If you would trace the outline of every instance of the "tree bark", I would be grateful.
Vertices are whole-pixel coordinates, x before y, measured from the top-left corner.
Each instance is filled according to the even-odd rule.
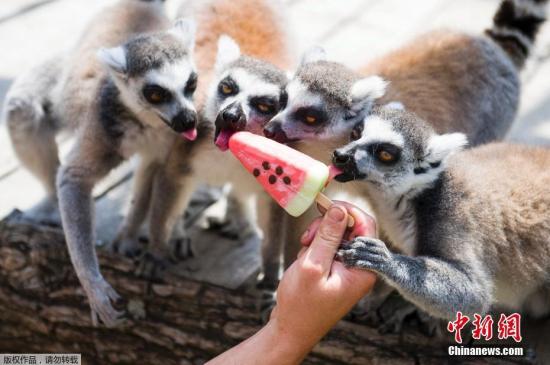
[[[92,326],[87,301],[74,273],[65,246],[62,230],[7,220],[0,222],[0,352],[19,353],[81,353],[84,364],[201,364],[253,334],[260,328],[257,294],[241,290],[230,290],[168,274],[162,282],[153,283],[136,276],[134,262],[121,256],[99,250],[102,271],[109,282],[126,300],[127,320],[124,325],[113,329]],[[448,362],[445,344],[410,331],[400,335],[380,335],[376,329],[342,320],[312,352],[304,364],[439,364]],[[478,359],[467,363],[511,363],[497,360]]]

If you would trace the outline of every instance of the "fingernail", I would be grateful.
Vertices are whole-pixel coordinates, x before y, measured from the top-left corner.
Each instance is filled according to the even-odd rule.
[[[304,241],[309,235],[309,229],[308,229],[302,234],[301,239],[301,241]]]
[[[337,206],[331,206],[327,214],[330,219],[336,222],[338,222],[342,221],[345,217],[345,213],[341,207]]]

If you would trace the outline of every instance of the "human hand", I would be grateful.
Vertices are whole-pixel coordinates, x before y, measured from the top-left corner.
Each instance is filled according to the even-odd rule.
[[[336,202],[322,218],[316,219],[302,237],[301,242],[305,247],[301,250],[298,258],[284,274],[277,291],[277,305],[273,310],[269,325],[275,328],[277,332],[297,349],[303,349],[303,356],[365,295],[370,291],[376,279],[376,275],[370,272],[346,268],[341,262],[335,261],[335,255],[342,241],[351,239],[357,236],[375,236],[375,220],[351,204]],[[346,233],[346,226],[348,211],[356,221],[352,230]]]

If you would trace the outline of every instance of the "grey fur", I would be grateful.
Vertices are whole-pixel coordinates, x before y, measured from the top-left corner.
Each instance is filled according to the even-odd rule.
[[[151,35],[140,35],[126,43],[124,47],[126,54],[128,65],[127,73],[129,77],[135,77],[142,76],[150,70],[159,69],[168,64],[189,56],[189,50],[182,44],[181,40],[172,34],[166,33]]]
[[[400,160],[392,166],[382,166],[358,150],[366,148],[366,144],[377,140],[386,144],[388,134],[383,129],[379,137],[373,134],[373,130],[364,133],[362,138],[339,150],[351,157],[344,165],[341,158],[334,161],[348,174],[356,176],[373,206],[381,228],[391,244],[406,254],[393,253],[380,239],[361,237],[341,249],[338,254],[347,265],[376,271],[405,297],[432,315],[444,318],[453,318],[458,310],[468,315],[487,312],[493,305],[511,310],[532,309],[538,316],[548,314],[549,304],[546,300],[546,310],[541,311],[540,301],[548,297],[537,293],[545,293],[549,280],[547,273],[550,266],[550,246],[547,238],[550,231],[549,181],[550,150],[502,144],[492,144],[452,154],[452,148],[440,155],[437,151],[447,148],[444,144],[433,143],[438,136],[426,123],[411,113],[400,111],[378,111],[364,122],[366,127],[376,116],[387,122],[404,140]],[[418,164],[426,167],[426,171],[416,175],[412,172]],[[438,164],[431,166],[433,154],[442,157]],[[410,184],[404,182],[417,178]]]
[[[161,2],[121,0],[117,4],[104,10],[94,18],[76,47],[70,51],[64,59],[53,67],[45,65],[35,70],[32,75],[40,79],[49,77],[50,83],[34,85],[27,92],[18,91],[10,100],[22,98],[30,105],[36,104],[34,95],[51,102],[51,111],[45,114],[55,118],[31,118],[21,121],[21,127],[34,123],[36,131],[29,127],[27,140],[11,135],[16,149],[40,151],[34,154],[35,165],[47,169],[47,173],[34,173],[42,180],[55,203],[57,195],[67,243],[73,265],[90,303],[93,322],[97,323],[98,316],[108,327],[117,324],[121,313],[114,309],[113,302],[120,298],[101,274],[95,251],[95,237],[93,229],[93,205],[92,192],[94,185],[122,161],[137,153],[142,159],[139,171],[151,171],[168,156],[168,146],[180,137],[165,125],[183,112],[194,114],[190,93],[183,94],[181,85],[167,85],[177,87],[170,102],[162,105],[149,103],[144,95],[143,85],[156,81],[185,83],[194,70],[190,47],[194,34],[191,23],[181,22],[165,33],[158,33],[169,27]],[[76,141],[65,162],[60,168],[54,136],[61,127],[75,131]],[[136,191],[147,190],[148,180],[138,173],[135,181]],[[47,147],[47,151],[39,150],[29,137],[37,131],[38,140]],[[13,114],[8,114],[8,124],[13,125],[20,123]],[[101,50],[98,57],[97,45],[111,48]],[[53,183],[57,171],[56,186],[52,188]],[[144,199],[137,199],[137,204],[142,204]],[[135,215],[130,220],[140,220]]]
[[[299,67],[296,73],[295,78],[301,81],[307,88],[310,92],[321,94],[326,103],[344,108],[351,108],[352,99],[351,94],[351,88],[355,82],[362,78],[360,75],[343,65],[335,62],[323,61],[308,63]]]
[[[278,278],[281,235],[269,231],[278,216],[272,213],[275,208],[269,197],[230,154],[220,152],[213,144],[215,128],[218,132],[228,127],[220,121],[224,112],[232,108],[242,112],[240,129],[260,133],[262,127],[272,116],[257,112],[251,103],[254,97],[269,97],[278,100],[287,80],[285,73],[269,63],[256,58],[240,55],[237,59],[217,68],[209,87],[209,92],[201,115],[199,139],[192,144],[181,142],[176,143],[168,161],[159,168],[154,179],[151,197],[149,220],[151,243],[157,247],[166,246],[176,221],[188,203],[191,194],[196,186],[201,183],[216,185],[222,181],[231,184],[233,188],[232,192],[250,224],[259,221],[259,227],[265,234],[263,255],[266,278],[271,284]],[[233,78],[239,91],[234,95],[228,96],[220,95],[219,85],[228,75]],[[120,237],[131,250],[138,245],[136,238],[138,225],[134,225],[131,229],[126,230]],[[256,202],[258,219],[256,220],[248,202],[252,196]],[[143,214],[135,211],[141,207],[137,206],[131,209],[130,216],[136,215],[143,216]],[[243,238],[253,231],[249,229],[240,233]],[[257,82],[250,83],[250,79]],[[157,252],[159,257],[163,253]]]
[[[230,69],[241,68],[267,82],[278,85],[282,88],[287,84],[288,80],[284,72],[272,64],[268,62],[244,55],[241,55],[237,60],[229,64],[226,69]]]

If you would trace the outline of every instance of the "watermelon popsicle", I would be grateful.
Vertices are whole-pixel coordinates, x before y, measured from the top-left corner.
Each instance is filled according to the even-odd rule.
[[[229,148],[234,155],[272,197],[275,201],[291,215],[296,217],[302,215],[315,201],[326,210],[333,202],[321,192],[330,180],[337,173],[332,173],[328,166],[296,150],[267,138],[247,132],[236,132],[229,140]],[[353,226],[354,222],[350,215],[347,226]]]

